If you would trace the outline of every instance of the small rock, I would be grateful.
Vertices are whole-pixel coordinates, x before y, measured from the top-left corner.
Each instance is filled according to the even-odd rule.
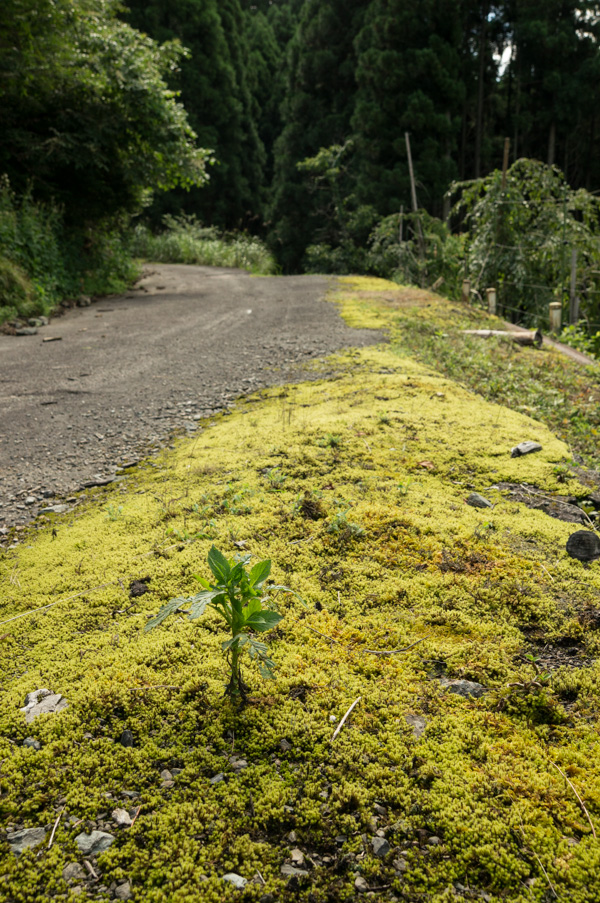
[[[106,832],[94,830],[89,834],[83,832],[75,838],[78,847],[82,854],[86,856],[91,856],[99,854],[105,851],[111,846],[115,839],[113,835]]]
[[[260,903],[276,903],[276,898],[273,894],[269,893],[267,893],[260,897],[259,902]]]
[[[88,307],[90,306],[92,302],[90,297],[83,295],[79,297],[77,302],[77,306],[82,308],[84,307]]]
[[[542,450],[542,446],[538,443],[533,441],[523,441],[515,447],[511,449],[511,458],[514,458],[537,452]]]
[[[287,752],[291,750],[292,749],[292,745],[288,740],[284,739],[283,738],[280,742],[280,747],[282,751]]]
[[[367,882],[363,877],[359,875],[355,878],[354,885],[355,888],[358,893],[365,893],[369,891],[369,886]]]
[[[427,719],[421,715],[410,714],[405,716],[405,719],[409,726],[411,726],[413,730],[413,736],[415,740],[419,740],[425,731],[427,724]]]
[[[593,561],[600,558],[600,540],[597,534],[588,530],[581,530],[572,534],[569,538],[566,545],[566,550],[571,557],[583,562]]]
[[[114,893],[115,898],[119,900],[126,900],[130,899],[131,895],[131,886],[129,881],[125,881],[125,882],[117,887]]]
[[[118,809],[113,810],[112,815],[113,820],[120,826],[131,826],[132,822],[131,818],[126,810],[121,808],[116,808]]]
[[[42,827],[25,829],[7,835],[7,840],[13,853],[18,856],[26,849],[33,848],[37,846],[45,840],[47,833],[46,828]]]
[[[24,704],[26,708],[27,707],[32,706],[36,704],[42,699],[51,695],[52,695],[51,691],[46,688],[42,688],[31,692],[26,695]]]
[[[129,798],[130,799],[136,799],[140,797],[140,793],[136,791],[122,790],[121,792],[123,796],[125,796]]]
[[[289,864],[285,864],[281,866],[280,872],[282,876],[289,878],[294,878],[298,879],[308,877],[309,875],[308,871],[301,869],[295,867]]]
[[[390,846],[388,842],[385,838],[377,837],[373,837],[371,843],[372,849],[376,857],[380,858],[384,858],[390,851]]]
[[[305,864],[305,859],[304,855],[300,849],[296,848],[291,851],[291,856],[292,864],[297,866],[301,866]]]
[[[218,773],[211,778],[210,777],[209,782],[212,786],[213,785],[219,784],[221,782],[225,779],[225,775],[222,773]]]
[[[57,505],[45,507],[41,509],[40,513],[51,513],[60,514],[65,513],[69,510],[69,506],[65,504],[57,504]]]
[[[288,834],[287,838],[290,843],[297,843],[298,838],[296,832],[292,831]]]
[[[134,737],[132,731],[125,729],[122,733],[119,739],[120,744],[125,747],[133,747],[134,743]]]
[[[231,883],[235,888],[240,890],[244,888],[247,883],[247,879],[240,876],[235,873],[228,873],[222,877],[222,880]]]
[[[160,776],[162,782],[169,782],[173,780],[173,776],[171,772],[169,770],[165,769],[161,771]]]
[[[442,678],[440,682],[442,686],[450,692],[465,697],[470,697],[479,698],[487,692],[487,688],[476,682],[465,680]]]
[[[31,506],[36,504],[37,500],[34,496],[29,496],[25,498],[24,503],[27,506]]]
[[[492,508],[494,507],[493,503],[478,493],[472,492],[468,497],[466,501],[469,506],[480,508]]]
[[[407,870],[408,866],[407,862],[403,857],[399,857],[393,861],[393,866],[396,871],[401,873]]]
[[[15,329],[15,336],[31,336],[36,335],[38,331],[36,327],[23,327]]]
[[[41,744],[36,738],[28,737],[23,741],[22,746],[25,748],[30,748],[36,750],[36,751],[41,749]]]
[[[129,592],[130,598],[135,598],[145,594],[149,592],[150,590],[147,584],[150,578],[145,578],[140,580],[132,580],[130,583]]]
[[[248,767],[248,762],[244,759],[239,759],[231,763],[232,769],[237,772],[241,771]]]
[[[386,807],[376,802],[373,806],[373,809],[376,815],[383,817],[387,816],[387,811]]]
[[[431,846],[438,846],[442,844],[442,839],[436,836],[430,836],[427,840],[427,844]]]
[[[26,722],[30,723],[38,716],[44,714],[51,714],[59,712],[68,706],[66,699],[60,694],[43,695],[40,701],[33,704],[28,704],[20,710],[26,713]],[[33,694],[28,694],[27,699]]]
[[[86,872],[80,864],[76,862],[72,862],[63,867],[62,876],[65,881],[78,880],[84,880],[86,877]]]

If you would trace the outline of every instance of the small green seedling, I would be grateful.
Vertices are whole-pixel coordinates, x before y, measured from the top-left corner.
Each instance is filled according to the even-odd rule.
[[[268,593],[279,591],[291,593],[301,598],[288,587],[275,585],[264,586],[271,570],[271,560],[265,560],[257,563],[248,573],[245,566],[250,562],[251,555],[237,556],[233,560],[229,560],[213,546],[209,552],[207,562],[216,582],[212,584],[200,576],[194,575],[204,589],[193,597],[171,599],[145,626],[144,630],[148,631],[162,623],[167,617],[176,612],[186,613],[191,621],[200,618],[209,605],[217,611],[226,622],[231,633],[231,638],[222,643],[222,649],[227,654],[230,670],[230,677],[225,694],[236,704],[245,703],[249,689],[242,679],[240,660],[243,649],[247,648],[251,659],[257,663],[262,677],[273,680],[274,662],[268,657],[266,644],[255,639],[252,633],[265,633],[278,625],[283,616],[271,608]]]

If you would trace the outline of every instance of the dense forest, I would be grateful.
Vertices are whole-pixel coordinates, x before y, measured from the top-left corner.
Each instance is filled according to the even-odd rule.
[[[596,232],[593,193],[600,189],[600,54],[600,3],[561,0],[269,0],[53,0],[4,0],[0,13],[0,172],[3,176],[0,229],[0,285],[27,293],[23,270],[49,298],[83,283],[112,255],[112,272],[127,276],[127,255],[115,237],[142,219],[155,230],[180,217],[222,233],[239,230],[265,240],[281,271],[390,272],[390,243],[407,245],[393,250],[394,263],[422,284],[444,278],[448,286],[470,270],[454,233],[480,217],[480,203],[496,184],[490,174],[502,168],[505,140],[510,138],[509,169],[498,203],[528,205],[544,183],[563,243],[565,224]],[[22,250],[44,225],[54,236],[61,277],[46,285],[41,257]],[[596,291],[589,242],[580,248],[588,295]],[[548,217],[533,221],[530,212],[518,227],[547,234]],[[469,207],[452,207],[472,180],[480,180]],[[415,214],[405,134],[409,133],[419,214]],[[488,276],[497,282],[507,275],[496,253]],[[554,281],[567,279],[562,259],[554,261]],[[461,262],[452,274],[443,269],[446,258]],[[494,235],[502,234],[512,226],[503,220]],[[88,256],[82,273],[81,252]]]

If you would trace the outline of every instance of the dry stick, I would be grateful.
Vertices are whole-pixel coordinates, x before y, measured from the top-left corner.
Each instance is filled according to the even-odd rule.
[[[55,834],[62,815],[66,807],[67,806],[63,806],[59,813],[52,830],[48,846],[48,849],[50,849],[53,843]]]
[[[335,731],[333,736],[331,740],[332,744],[336,738],[343,727],[347,719],[357,704],[363,697],[358,697],[352,704],[349,708],[338,726]]]
[[[88,860],[84,860],[84,863],[90,874],[95,880],[98,880],[98,876],[90,862]]]
[[[554,894],[555,898],[559,900],[558,895],[542,862],[539,856],[531,847],[531,851],[535,857],[547,881],[550,888]],[[520,829],[524,840],[526,844],[527,842],[523,826],[522,819]]]
[[[582,799],[574,786],[567,776],[557,764],[551,761],[551,763],[559,772],[567,782],[575,794],[583,811],[586,816],[591,828],[593,836],[597,841],[597,835],[588,811]]]
[[[140,805],[137,810],[131,823],[130,827],[134,827],[133,826],[141,810],[142,806]]]
[[[329,641],[333,643],[340,644],[340,641],[328,636],[313,628],[307,625],[301,625],[310,631]]]
[[[138,687],[134,687],[126,688],[130,691],[142,691],[160,689],[182,689],[182,687],[177,685],[149,685],[151,686]]]
[[[424,637],[418,640],[406,647],[399,649],[388,651],[368,650],[364,650],[364,654],[371,654],[384,656],[398,654],[406,652],[415,646],[427,639],[432,634],[429,634]]]
[[[29,610],[18,615],[12,617],[4,621],[0,622],[0,626],[35,613],[49,609],[63,602],[67,602],[86,594],[101,590],[110,586],[116,585],[115,582],[111,582],[95,587],[91,589],[87,589],[68,597],[38,608]]]

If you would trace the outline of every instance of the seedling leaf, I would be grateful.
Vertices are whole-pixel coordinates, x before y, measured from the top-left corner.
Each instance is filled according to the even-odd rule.
[[[211,570],[216,579],[222,584],[226,583],[230,575],[231,569],[229,562],[221,552],[213,545],[208,555],[208,563]]]

